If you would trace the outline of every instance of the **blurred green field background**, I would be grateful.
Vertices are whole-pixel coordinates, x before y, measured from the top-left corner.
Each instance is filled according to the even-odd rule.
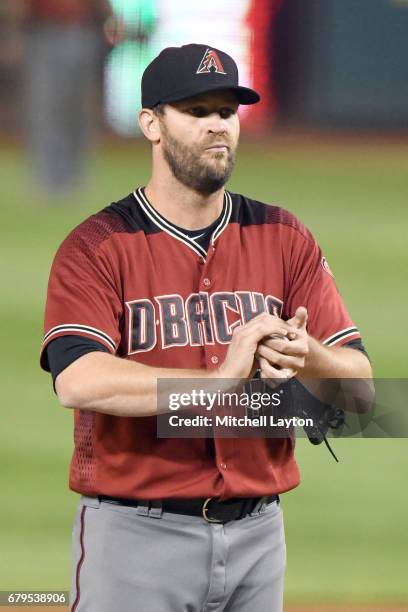
[[[1,362],[2,418],[0,436],[1,493],[0,516],[0,589],[67,589],[69,585],[71,524],[78,497],[67,490],[67,474],[72,442],[72,413],[58,406],[49,377],[39,369],[38,357],[42,334],[42,318],[49,268],[57,247],[70,229],[88,215],[147,181],[149,170],[148,146],[138,144],[119,147],[102,145],[92,160],[89,184],[78,198],[58,204],[37,199],[27,186],[25,165],[20,152],[13,147],[0,147],[1,233],[0,257],[2,278],[1,323],[2,343]],[[269,144],[247,143],[242,146],[230,188],[266,202],[276,202],[298,215],[315,234],[336,276],[337,284],[361,333],[378,377],[407,377],[408,225],[407,143],[315,140],[304,138],[298,143],[279,138]],[[407,440],[335,440],[334,446],[342,462],[336,465],[324,447],[314,448],[305,439],[298,443],[298,458],[303,477],[302,486],[283,497],[288,553],[286,599],[301,602],[408,602],[408,543]]]

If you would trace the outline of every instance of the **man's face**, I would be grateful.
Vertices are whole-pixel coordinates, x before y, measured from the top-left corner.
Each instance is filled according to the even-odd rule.
[[[165,106],[165,113],[160,118],[161,137],[160,142],[163,154],[174,176],[182,183],[200,193],[208,195],[220,189],[228,180],[232,172],[239,135],[238,102],[233,92],[223,91],[197,96]]]

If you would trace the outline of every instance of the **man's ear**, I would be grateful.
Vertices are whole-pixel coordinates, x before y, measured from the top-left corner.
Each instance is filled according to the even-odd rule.
[[[159,142],[161,133],[160,129],[160,125],[158,116],[150,109],[145,108],[140,111],[138,118],[140,128],[145,137],[152,143]]]

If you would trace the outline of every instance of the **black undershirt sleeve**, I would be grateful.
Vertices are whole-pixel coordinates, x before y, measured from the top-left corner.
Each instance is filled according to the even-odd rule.
[[[355,339],[357,340],[352,340],[349,342],[343,345],[343,346],[361,351],[362,352],[369,358],[369,357],[361,340],[359,339]]]
[[[73,336],[64,336],[51,341],[46,350],[49,369],[51,373],[55,390],[55,381],[58,375],[72,363],[80,357],[90,352],[100,351],[110,353],[107,347],[96,341],[85,337],[72,335]]]

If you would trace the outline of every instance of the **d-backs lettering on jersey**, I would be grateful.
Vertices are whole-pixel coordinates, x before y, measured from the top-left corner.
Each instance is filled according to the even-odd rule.
[[[226,191],[223,211],[207,252],[193,239],[167,222],[147,199],[142,188],[92,216],[75,229],[61,245],[51,268],[45,318],[45,333],[41,359],[42,367],[48,368],[45,348],[55,337],[77,335],[97,340],[117,356],[155,367],[209,369],[217,367],[225,357],[235,326],[243,324],[260,312],[267,311],[288,320],[301,304],[308,309],[308,333],[328,345],[341,345],[360,336],[348,314],[331,275],[322,263],[322,253],[310,233],[293,215],[278,207],[266,205]],[[122,497],[151,499],[167,497],[207,497],[254,496],[289,490],[299,483],[299,474],[293,455],[293,439],[237,439],[215,438],[213,448],[203,439],[157,439],[155,417],[127,418],[75,411],[75,449],[71,465],[70,487],[84,494],[104,494]]]
[[[128,355],[153,349],[159,340],[162,349],[178,346],[201,346],[214,343],[229,344],[235,327],[248,322],[253,318],[264,312],[280,317],[282,313],[282,302],[273,296],[264,296],[260,293],[247,291],[236,292],[216,292],[210,295],[206,292],[192,293],[184,299],[179,295],[156,296],[152,299],[142,299],[126,302],[126,306],[129,310]]]

